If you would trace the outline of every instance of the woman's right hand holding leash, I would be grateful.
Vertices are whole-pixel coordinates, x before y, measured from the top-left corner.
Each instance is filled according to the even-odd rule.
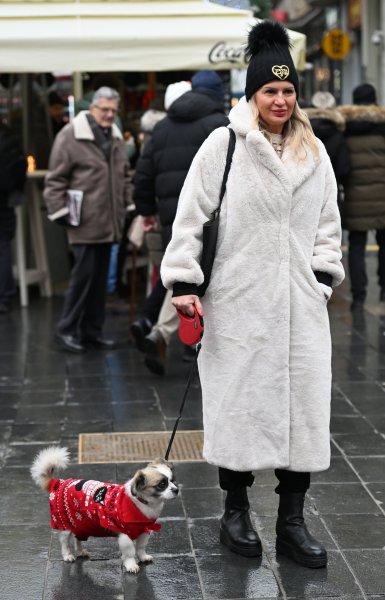
[[[172,298],[172,303],[174,307],[178,309],[185,314],[194,317],[194,304],[199,315],[203,317],[204,315],[203,309],[199,297],[196,295],[191,295],[193,294],[189,295],[177,296]]]

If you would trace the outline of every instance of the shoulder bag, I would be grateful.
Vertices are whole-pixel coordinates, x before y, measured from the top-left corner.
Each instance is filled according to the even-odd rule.
[[[212,269],[215,257],[219,225],[219,219],[223,197],[225,193],[228,176],[230,169],[235,146],[236,137],[233,129],[229,128],[230,137],[228,147],[225,166],[221,188],[218,207],[212,213],[209,221],[205,222],[203,226],[203,248],[200,263],[202,271],[204,275],[204,283],[198,287],[198,294],[201,298],[205,293],[210,281]]]

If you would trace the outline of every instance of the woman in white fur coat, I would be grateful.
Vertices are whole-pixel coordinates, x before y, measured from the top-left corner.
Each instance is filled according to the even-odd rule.
[[[286,30],[277,23],[262,22],[250,31],[248,51],[251,56],[247,73],[246,94],[230,112],[230,126],[236,133],[236,144],[221,211],[218,241],[210,284],[201,304],[197,291],[204,278],[199,264],[202,248],[202,226],[217,207],[229,140],[228,128],[219,128],[211,134],[195,157],[181,193],[171,241],[166,251],[161,270],[164,286],[173,290],[173,305],[191,316],[195,307],[205,318],[205,330],[199,362],[203,398],[204,456],[208,462],[219,467],[220,485],[227,493],[220,531],[220,540],[234,552],[247,556],[260,556],[261,543],[251,523],[246,489],[253,481],[252,470],[273,468],[279,481],[276,491],[280,496],[277,526],[277,551],[308,567],[324,567],[327,562],[326,549],[309,534],[303,519],[304,496],[310,484],[310,473],[327,469],[330,462],[329,426],[331,387],[331,342],[327,306],[333,288],[341,283],[344,277],[340,249],[341,233],[335,176],[323,144],[314,137],[307,116],[298,108],[298,77],[290,54]]]

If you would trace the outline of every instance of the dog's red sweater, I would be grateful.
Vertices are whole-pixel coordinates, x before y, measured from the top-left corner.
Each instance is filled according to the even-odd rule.
[[[102,537],[107,537],[122,533],[127,535],[134,540],[141,534],[160,530],[160,525],[156,523],[156,519],[148,519],[138,508],[124,490],[124,486],[110,483],[105,483],[93,480],[65,479],[53,479],[50,483],[50,494],[51,528],[59,530],[69,530],[80,540],[86,540],[89,536]]]

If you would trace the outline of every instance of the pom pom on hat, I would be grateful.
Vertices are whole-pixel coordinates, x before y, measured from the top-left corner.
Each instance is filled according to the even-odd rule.
[[[208,92],[217,98],[218,100],[223,101],[224,95],[224,90],[222,81],[219,75],[215,71],[207,70],[202,70],[194,74],[191,81],[193,90],[198,91]]]
[[[191,91],[191,83],[187,81],[181,81],[168,85],[166,90],[164,100],[164,106],[167,111],[173,103],[175,101],[184,94],[189,91]]]
[[[246,48],[246,56],[251,57],[257,53],[271,46],[272,47],[283,45],[284,46],[290,47],[290,40],[287,31],[277,22],[263,21],[251,29],[248,36],[248,44]]]
[[[293,62],[290,52],[290,40],[286,29],[279,22],[263,21],[253,27],[250,31],[248,37],[248,43],[246,49],[246,55],[249,59],[249,63],[247,71],[245,94],[248,101],[258,89],[267,83],[274,81],[287,81],[293,84],[298,98],[298,88],[299,84],[298,75]]]

